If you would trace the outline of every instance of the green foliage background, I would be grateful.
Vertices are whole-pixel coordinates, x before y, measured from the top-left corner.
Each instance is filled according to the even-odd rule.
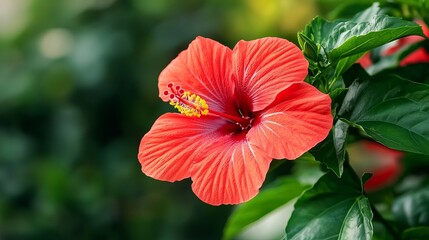
[[[318,5],[314,0],[264,1],[130,0],[0,0],[0,239],[220,239],[231,206],[213,207],[205,204],[192,194],[189,180],[173,184],[156,181],[142,174],[136,157],[140,140],[158,116],[173,109],[158,98],[157,77],[161,70],[198,35],[213,38],[231,47],[240,39],[250,39],[271,35],[296,40],[296,33],[318,13]]]

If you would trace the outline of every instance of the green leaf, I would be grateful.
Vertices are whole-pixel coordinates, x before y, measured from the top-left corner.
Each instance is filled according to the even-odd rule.
[[[329,172],[319,179],[319,181],[310,189],[305,192],[298,200],[295,205],[295,209],[286,227],[286,239],[292,240],[301,239],[311,240],[316,239],[371,239],[373,232],[372,219],[373,215],[371,209],[368,199],[364,196],[362,188],[363,183],[348,165],[344,170],[343,178],[338,178],[333,172]],[[368,178],[364,175],[364,181]]]
[[[345,144],[349,125],[342,121],[343,120],[338,120],[330,132],[327,138],[310,151],[315,155],[315,159],[323,163],[339,177],[341,177],[343,170],[343,166],[345,159]]]
[[[393,203],[392,209],[396,220],[400,226],[406,228],[406,227],[429,226],[429,185],[422,188],[414,191],[411,191],[397,198]]]
[[[301,183],[289,176],[277,180],[273,186],[263,190],[253,199],[237,207],[228,220],[224,232],[224,239],[230,239],[232,238],[244,230],[247,226],[289,202],[299,196],[308,186]]]
[[[418,227],[406,229],[402,234],[402,239],[407,240],[425,240],[429,239],[429,227],[427,226],[421,226],[423,227]]]
[[[362,13],[355,16],[351,21],[351,23],[346,22],[338,24],[335,29],[333,29],[331,42],[327,41],[333,48],[329,55],[331,59],[338,59],[367,51],[374,48],[385,44],[391,41],[410,35],[423,35],[421,28],[419,25],[413,22],[402,20],[402,19],[381,14],[378,4],[374,3],[373,6]]]
[[[376,78],[383,78],[389,75],[393,75],[394,74],[412,81],[422,83],[429,84],[429,65],[426,63],[421,63],[417,64],[411,64],[406,66],[393,69],[386,70],[374,76]]]
[[[335,76],[337,77],[341,75],[342,74],[354,64],[358,60],[366,53],[364,52],[362,52],[360,53],[340,59],[336,67],[335,72]]]
[[[298,34],[299,42],[306,56],[317,62],[323,67],[347,57],[360,54],[399,38],[410,35],[423,35],[421,28],[418,24],[382,14],[380,9],[378,3],[374,3],[370,8],[356,15],[351,20],[339,20],[330,22],[319,17],[315,18],[311,23],[307,25],[303,31]],[[344,66],[341,71],[345,71]],[[317,54],[317,58],[313,57]],[[316,54],[313,53],[316,49]]]
[[[429,85],[413,82],[393,75],[380,79],[358,79],[355,83],[350,86],[345,98],[343,105],[339,112],[340,117],[344,117],[348,123],[359,128],[372,138],[381,143],[391,148],[411,152],[429,155]]]
[[[313,155],[307,152],[302,155],[298,159],[294,160],[294,164],[292,170],[292,174],[295,180],[296,178],[300,183],[311,186],[315,184],[320,178],[325,173],[321,170],[320,163],[320,162],[315,159]]]
[[[337,99],[341,96],[346,95],[343,93],[346,93],[348,89],[346,88],[339,88],[341,87],[337,88],[330,92],[329,94],[333,102],[337,102],[338,101]],[[335,103],[333,103],[336,105],[339,105]],[[335,107],[334,105],[333,108]]]

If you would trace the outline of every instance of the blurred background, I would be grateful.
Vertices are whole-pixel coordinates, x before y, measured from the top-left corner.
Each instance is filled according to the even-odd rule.
[[[316,14],[322,14],[337,5],[337,1],[295,0],[211,0],[205,1],[187,0],[0,0],[0,239],[220,239],[225,223],[233,207],[229,206],[213,207],[202,202],[192,193],[189,179],[173,184],[154,180],[142,174],[136,157],[140,140],[160,115],[173,109],[158,98],[157,77],[164,67],[198,35],[212,38],[232,48],[239,39],[248,40],[266,36],[277,36],[296,41],[296,35]]]

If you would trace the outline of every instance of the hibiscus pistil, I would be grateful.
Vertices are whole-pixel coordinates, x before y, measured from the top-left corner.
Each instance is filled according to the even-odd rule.
[[[248,116],[244,116],[240,110],[239,111],[241,117],[212,110],[209,111],[208,105],[204,99],[199,96],[195,94],[185,90],[179,85],[174,86],[174,83],[170,83],[166,86],[170,89],[169,90],[165,90],[163,94],[169,97],[170,102],[169,103],[181,113],[189,117],[201,117],[201,115],[209,115],[223,118],[224,119],[239,126],[243,130],[248,129],[252,127],[253,118]]]
[[[169,83],[168,86],[169,90],[164,91],[164,95],[169,97],[170,101],[170,105],[174,106],[179,112],[185,115],[190,117],[192,116],[201,117],[201,115],[208,115],[209,111],[208,110],[208,106],[205,100],[199,96],[195,94],[191,94],[189,91],[185,91],[181,86],[177,85],[176,84],[175,88],[173,83]]]

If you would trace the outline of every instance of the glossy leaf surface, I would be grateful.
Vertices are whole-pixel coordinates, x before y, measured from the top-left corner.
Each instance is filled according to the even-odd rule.
[[[329,172],[319,179],[319,181],[299,198],[295,205],[295,209],[286,227],[286,239],[294,240],[303,239],[371,239],[373,233],[372,218],[372,213],[368,199],[363,195],[362,182],[348,166],[344,171],[342,178],[338,178],[333,172]],[[369,176],[365,175],[364,180]]]

